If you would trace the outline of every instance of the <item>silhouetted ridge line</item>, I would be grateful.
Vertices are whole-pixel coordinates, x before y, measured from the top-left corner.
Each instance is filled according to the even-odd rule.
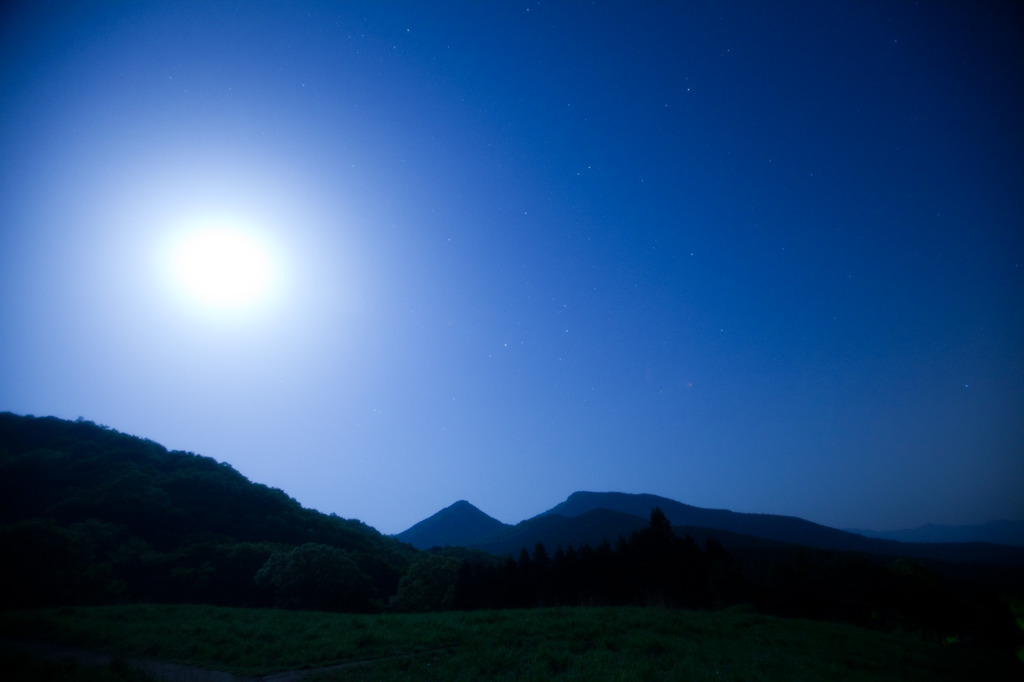
[[[656,495],[578,491],[551,509],[513,526],[506,525],[488,517],[467,502],[457,503],[395,537],[421,548],[437,546],[459,546],[501,554],[515,554],[540,542],[550,547],[595,545],[604,540],[613,541],[644,527],[653,508],[660,508],[669,517],[674,528],[699,539],[714,537],[730,548],[765,548],[774,543],[893,556],[906,556],[964,563],[977,562],[1024,567],[1024,549],[987,543],[912,544],[868,537],[829,527],[792,516],[735,512],[729,510],[701,508]],[[492,532],[482,527],[473,527],[466,521],[476,513],[490,519]]]

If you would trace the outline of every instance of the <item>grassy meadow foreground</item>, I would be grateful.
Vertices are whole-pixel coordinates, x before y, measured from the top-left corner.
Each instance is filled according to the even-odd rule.
[[[626,607],[612,607],[363,615],[186,605],[123,605],[6,612],[0,615],[0,636],[37,639],[115,655],[115,660],[155,659],[256,677],[286,670],[308,669],[312,680],[486,679],[677,680],[980,680],[1013,679],[1014,663],[952,642],[930,642],[910,634],[880,633],[846,625],[760,615],[741,607],[715,612]],[[53,679],[139,679],[115,664],[102,675],[81,665],[73,671],[53,668]],[[8,651],[0,662],[7,671],[19,667],[28,671],[23,679],[37,679],[48,670],[46,662],[17,660]],[[350,662],[362,665],[315,670]]]

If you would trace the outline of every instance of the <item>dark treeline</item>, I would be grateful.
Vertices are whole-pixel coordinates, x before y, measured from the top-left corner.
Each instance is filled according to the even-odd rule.
[[[684,608],[708,608],[743,601],[743,586],[739,568],[733,558],[713,539],[706,541],[703,550],[689,535],[681,539],[673,533],[670,522],[659,508],[652,511],[650,526],[634,533],[628,539],[620,536],[614,546],[606,540],[595,548],[590,546],[549,549],[539,542],[530,553],[525,547],[517,558],[509,557],[501,563],[467,560],[460,567],[452,602],[453,608],[515,608],[564,605],[653,605]]]
[[[0,608],[143,601],[204,603],[239,606],[264,605],[376,612],[384,608],[416,552],[361,523],[306,509],[280,490],[251,482],[229,465],[191,453],[169,451],[154,442],[126,435],[90,422],[0,414],[0,547],[4,547],[4,561],[0,562],[0,581],[15,588],[0,591]],[[339,577],[343,576],[349,588],[338,589]]]
[[[711,537],[701,547],[689,536],[678,538],[661,509],[653,509],[649,526],[613,543],[551,550],[542,544],[499,561],[481,554],[459,560],[441,555],[432,558],[434,593],[421,584],[414,598],[407,579],[399,586],[399,606],[412,611],[418,607],[464,609],[591,605],[622,605],[709,609],[746,604],[766,614],[843,622],[873,629],[912,632],[945,642],[969,642],[1017,651],[1024,642],[1009,602],[1020,595],[1020,570],[956,566],[940,563],[797,546],[730,553]]]

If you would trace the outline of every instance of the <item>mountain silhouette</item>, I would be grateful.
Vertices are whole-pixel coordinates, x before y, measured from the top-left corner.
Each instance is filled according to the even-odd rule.
[[[649,515],[651,509],[656,506],[662,509],[674,526],[696,527],[720,530],[747,536],[817,548],[914,557],[966,563],[973,562],[1024,566],[1024,548],[985,542],[950,542],[916,543],[870,537],[821,525],[797,517],[769,514],[745,513],[697,507],[656,495],[609,492],[602,493],[578,491],[545,513],[572,516],[580,515],[597,508],[609,509],[625,513]]]
[[[921,544],[867,537],[790,516],[747,513],[697,507],[656,495],[581,491],[572,494],[565,501],[538,515],[512,526],[492,520],[467,502],[457,503],[398,535],[398,539],[410,542],[410,535],[416,539],[416,547],[459,546],[501,554],[517,555],[523,547],[530,551],[539,541],[549,548],[600,544],[604,539],[613,542],[647,525],[652,509],[658,507],[665,513],[678,535],[690,535],[699,540],[714,538],[730,549],[763,549],[796,545],[828,550],[853,551],[881,555],[913,557],[963,563],[973,562],[1024,567],[1024,548],[988,543],[974,542]],[[478,526],[465,531],[462,515],[470,508],[492,521],[493,533],[483,533]],[[445,514],[459,504],[461,513]]]
[[[525,548],[531,551],[539,542],[550,548],[589,545],[596,547],[605,539],[614,542],[620,535],[627,537],[633,532],[648,525],[648,519],[608,509],[594,509],[575,517],[571,517],[555,514],[544,514],[507,528],[502,532],[478,541],[473,547],[497,554],[514,554]]]
[[[877,547],[873,541],[858,535],[818,524],[797,517],[769,514],[742,513],[726,510],[701,508],[656,495],[612,492],[581,492],[572,493],[564,502],[543,513],[567,516],[579,516],[595,509],[607,509],[646,518],[654,507],[659,507],[675,526],[692,526],[725,530],[751,536],[827,549],[867,551]]]
[[[394,537],[419,549],[428,549],[439,546],[472,546],[487,537],[512,527],[488,515],[465,500],[460,500],[418,523]]]

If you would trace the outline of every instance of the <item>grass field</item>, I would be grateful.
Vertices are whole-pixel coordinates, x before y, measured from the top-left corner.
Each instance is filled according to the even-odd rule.
[[[926,642],[914,636],[879,633],[844,625],[765,616],[740,608],[714,612],[634,608],[567,608],[415,614],[358,615],[185,605],[129,605],[67,608],[0,613],[0,636],[45,640],[113,655],[118,660],[141,658],[181,663],[254,677],[280,671],[307,669],[312,680],[788,680],[1011,680],[1021,673],[1013,661],[953,643]],[[51,676],[53,662],[33,660],[8,652],[0,660],[0,665],[29,671],[22,679],[137,680],[119,665],[90,670],[83,666],[66,667]],[[317,668],[348,663],[366,663],[325,670]]]

